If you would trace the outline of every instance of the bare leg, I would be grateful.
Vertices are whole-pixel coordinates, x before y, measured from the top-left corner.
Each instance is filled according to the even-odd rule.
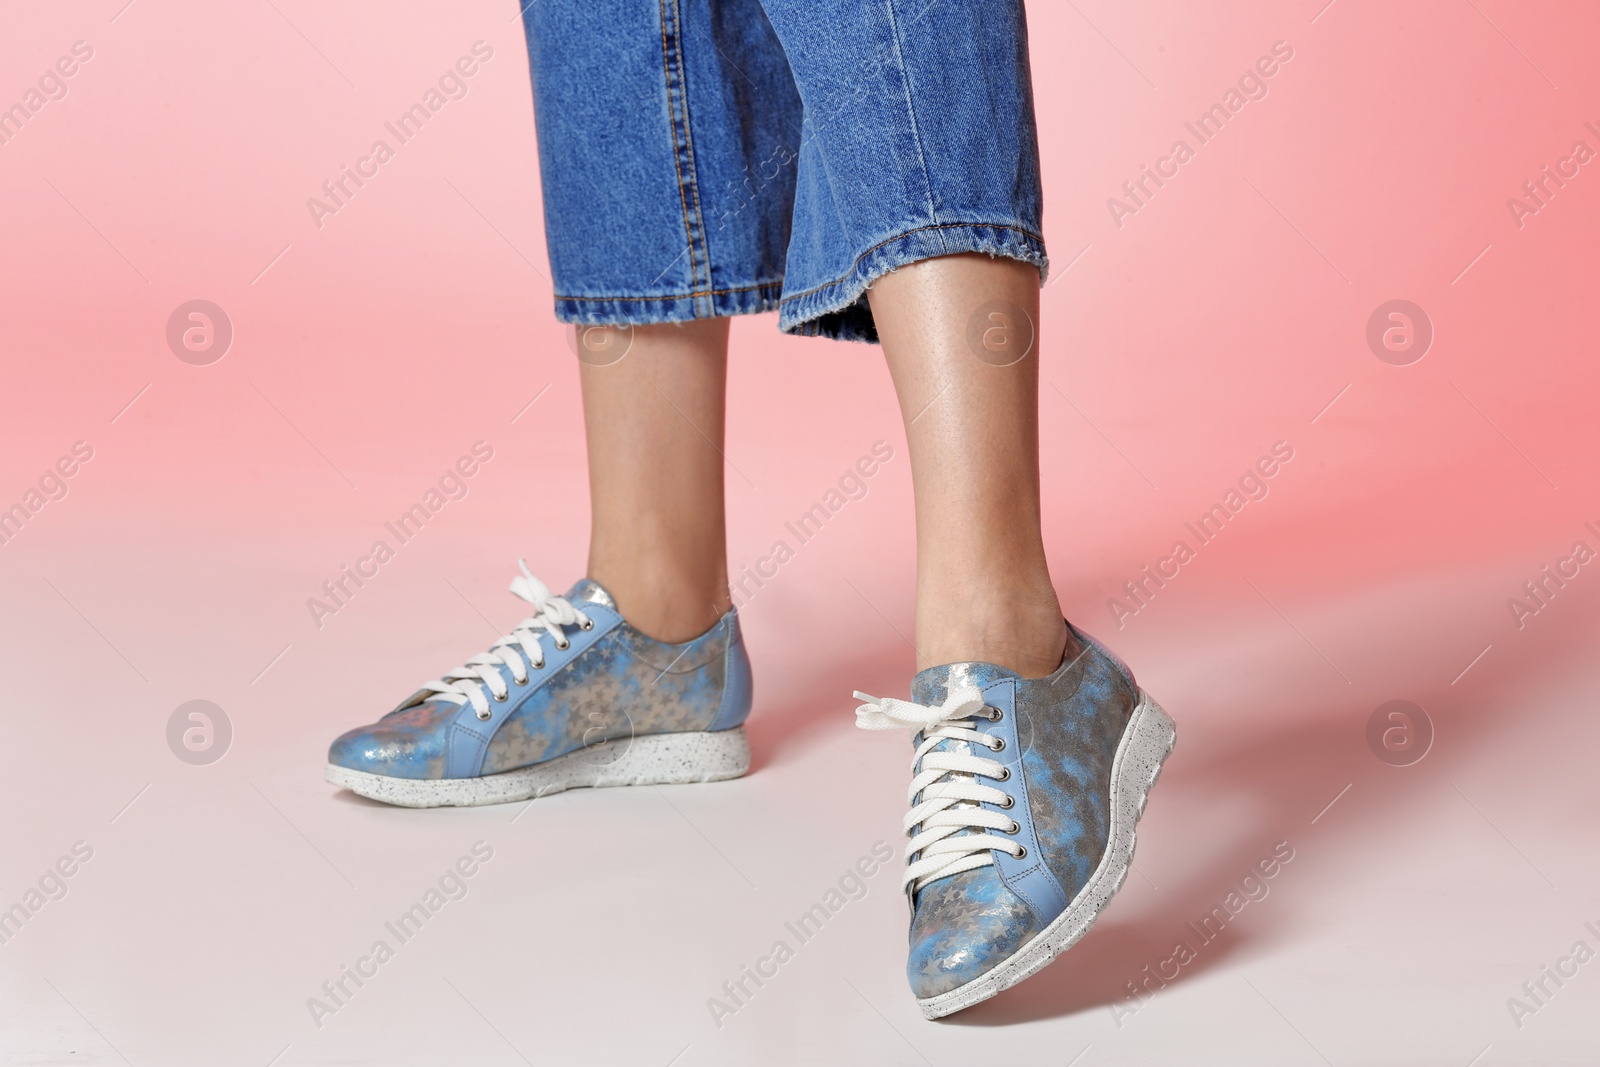
[[[995,663],[1032,678],[1052,673],[1060,662],[1068,636],[1046,565],[1040,523],[1038,437],[1038,271],[1025,263],[972,253],[919,261],[879,279],[868,296],[906,424],[914,483],[918,559],[916,623],[919,669],[967,659]],[[969,343],[969,322],[980,319],[980,345]]]
[[[585,353],[581,373],[592,503],[592,522],[588,575],[610,590],[628,623],[656,639],[676,643],[705,633],[730,606],[727,578],[723,464],[724,413],[728,320],[707,320],[633,327],[630,344],[627,329],[580,327],[579,339]],[[629,348],[620,360],[609,362],[624,344]]]

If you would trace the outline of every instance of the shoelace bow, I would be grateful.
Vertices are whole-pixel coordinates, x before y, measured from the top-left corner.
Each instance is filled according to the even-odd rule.
[[[524,560],[519,559],[520,574],[510,582],[510,591],[534,606],[535,611],[511,632],[499,638],[491,648],[422,687],[425,699],[437,699],[461,705],[471,702],[480,721],[490,719],[489,696],[498,701],[506,700],[509,690],[500,668],[506,667],[517,684],[527,683],[530,670],[541,669],[546,661],[540,639],[547,635],[552,637],[556,649],[563,650],[571,645],[564,632],[566,626],[578,625],[585,631],[593,628],[592,620],[563,597],[553,595],[545,584],[531,573]]]
[[[974,718],[998,718],[985,705],[980,692],[974,686],[949,687],[943,704],[929,705],[855,692],[854,697],[865,702],[857,708],[857,727],[871,731],[909,727],[922,732],[924,738],[914,753],[904,830],[911,838],[907,847],[908,866],[901,884],[919,890],[935,880],[993,864],[991,850],[998,849],[1020,858],[1026,851],[1016,839],[991,833],[1016,834],[1018,823],[1000,812],[980,807],[983,802],[1010,808],[1014,802],[1005,792],[978,779],[1008,780],[1012,771],[997,760],[973,754],[974,746],[997,752],[1004,742],[974,729]]]

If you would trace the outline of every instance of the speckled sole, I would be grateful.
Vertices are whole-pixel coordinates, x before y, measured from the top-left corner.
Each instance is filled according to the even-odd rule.
[[[743,725],[724,731],[654,734],[600,743],[533,766],[472,778],[418,780],[380,775],[328,764],[327,781],[366,797],[403,807],[475,806],[524,800],[554,794],[573,788],[706,782],[736,778],[747,772],[751,756]]]
[[[1141,690],[1140,700],[1131,715],[1113,764],[1111,783],[1111,822],[1107,847],[1095,871],[1064,912],[1014,954],[978,978],[945,993],[916,1001],[925,1018],[932,1020],[972,1006],[1032,976],[1080,939],[1126,879],[1133,858],[1136,823],[1143,813],[1149,793],[1175,743],[1175,726],[1166,712]]]

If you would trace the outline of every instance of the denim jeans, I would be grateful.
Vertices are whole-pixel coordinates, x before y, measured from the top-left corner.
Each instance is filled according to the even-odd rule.
[[[588,324],[639,324],[777,310],[782,331],[872,342],[877,336],[865,294],[871,281],[906,263],[952,253],[979,252],[1022,260],[1046,271],[1037,147],[1022,0],[533,0],[524,10],[535,103],[548,246],[559,319]]]

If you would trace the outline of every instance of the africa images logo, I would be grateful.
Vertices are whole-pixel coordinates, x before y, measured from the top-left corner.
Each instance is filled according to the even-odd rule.
[[[398,149],[416,137],[428,122],[450,102],[463,99],[469,92],[469,81],[494,55],[493,47],[480,39],[471,46],[471,55],[462,55],[423,94],[420,100],[401,112],[394,121],[384,123],[384,128],[395,141],[393,146],[384,138],[375,139],[367,154],[357,159],[353,168],[348,164],[341,164],[339,175],[323,183],[321,190],[325,199],[310,196],[305,204],[317,229],[323,229],[326,216],[337,215],[366,183],[378,176],[381,167],[395,158]]]

